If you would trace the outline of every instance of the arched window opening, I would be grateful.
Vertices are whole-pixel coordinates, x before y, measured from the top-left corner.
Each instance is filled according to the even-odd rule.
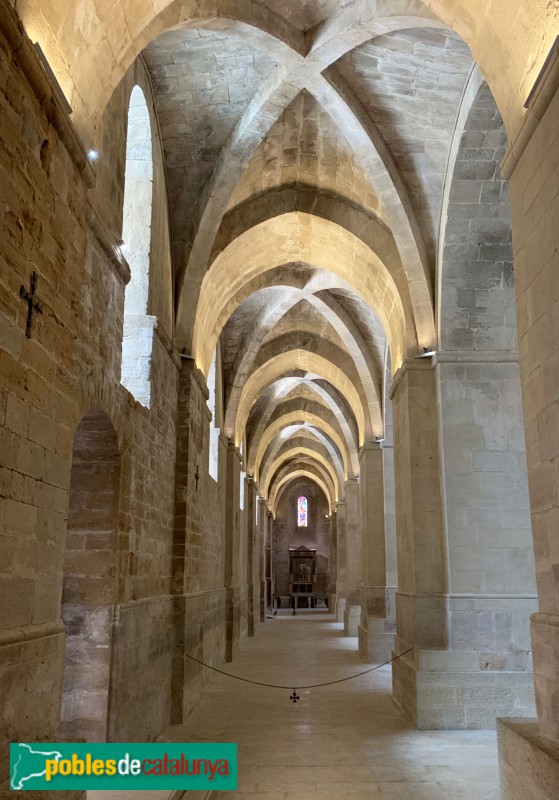
[[[244,510],[245,504],[245,482],[247,474],[245,470],[241,470],[240,477],[240,511]],[[244,456],[244,441],[242,441],[240,449],[241,455]],[[243,461],[244,464],[244,458]]]
[[[151,396],[151,365],[153,334],[156,318],[147,315],[150,261],[153,176],[153,160],[151,126],[149,112],[144,94],[138,85],[132,91],[129,105],[123,216],[123,252],[130,266],[131,278],[125,292],[121,382],[142,405],[149,408]]]
[[[241,471],[240,480],[240,511],[244,510],[245,502],[245,483],[246,473],[243,471]]]
[[[308,523],[308,509],[307,498],[303,496],[298,498],[297,505],[298,527],[307,527]]]
[[[217,377],[217,347],[213,355],[208,378],[208,387],[209,393],[208,406],[212,414],[212,419],[210,427],[209,456],[209,474],[217,483],[218,477],[218,456],[219,438],[220,430],[216,423],[216,413],[217,401],[216,397]]]

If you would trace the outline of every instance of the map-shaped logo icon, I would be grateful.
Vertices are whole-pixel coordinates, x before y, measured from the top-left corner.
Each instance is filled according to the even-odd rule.
[[[47,759],[52,759],[57,761],[63,756],[60,752],[47,750],[47,746],[42,746],[39,744],[32,746],[24,743],[16,744],[18,751],[15,755],[12,749],[11,760],[13,764],[10,785],[12,790],[30,790],[34,788],[44,788],[44,778],[46,774],[46,763]],[[35,784],[35,779],[40,779],[36,781],[40,786]]]

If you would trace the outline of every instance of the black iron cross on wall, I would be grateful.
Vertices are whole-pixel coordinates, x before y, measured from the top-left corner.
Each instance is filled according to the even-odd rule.
[[[30,291],[27,291],[23,285],[20,288],[20,296],[27,302],[28,308],[26,327],[26,334],[27,338],[31,338],[31,333],[33,318],[33,312],[36,311],[41,314],[43,313],[43,309],[36,296],[38,277],[37,272],[33,270],[30,281]]]

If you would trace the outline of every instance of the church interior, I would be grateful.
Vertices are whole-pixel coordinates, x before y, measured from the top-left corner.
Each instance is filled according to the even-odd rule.
[[[0,0],[0,798],[10,798],[9,742],[238,741],[240,786],[236,792],[188,793],[196,800],[366,800],[556,800],[559,796],[559,1],[553,0]],[[237,681],[213,670],[288,688],[284,692]],[[86,792],[58,791],[61,800],[83,800]]]

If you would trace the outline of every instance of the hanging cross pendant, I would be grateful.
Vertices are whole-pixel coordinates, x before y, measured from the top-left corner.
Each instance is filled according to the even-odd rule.
[[[30,291],[27,291],[23,285],[20,288],[20,296],[27,302],[28,310],[26,328],[26,337],[31,339],[31,332],[33,320],[33,312],[36,311],[41,314],[43,313],[42,307],[36,296],[38,277],[37,272],[33,270],[30,281]]]
[[[296,689],[294,689],[292,694],[290,697],[293,703],[297,703],[300,698],[298,694],[296,693]]]

